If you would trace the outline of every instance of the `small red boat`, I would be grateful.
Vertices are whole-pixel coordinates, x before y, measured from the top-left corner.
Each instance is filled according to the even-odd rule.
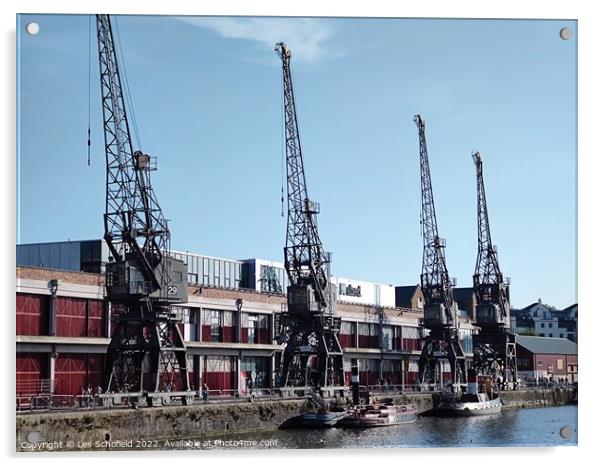
[[[410,406],[394,405],[375,404],[371,405],[360,405],[348,411],[346,416],[337,423],[336,427],[358,427],[362,428],[371,427],[379,427],[410,423],[415,422],[417,414],[416,408]]]

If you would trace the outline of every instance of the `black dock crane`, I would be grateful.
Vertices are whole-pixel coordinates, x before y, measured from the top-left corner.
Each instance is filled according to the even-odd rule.
[[[476,323],[480,330],[478,334],[474,336],[473,366],[480,373],[494,376],[496,380],[501,379],[504,388],[517,388],[516,336],[510,330],[510,322],[509,279],[504,280],[499,264],[497,249],[492,243],[489,222],[483,175],[483,164],[480,152],[476,151],[471,154],[476,167],[477,183],[478,248],[478,252],[473,282],[476,299]]]
[[[124,93],[111,22],[109,15],[96,15],[106,163],[106,202],[104,218],[104,238],[110,250],[109,261],[106,265],[106,296],[111,305],[114,329],[106,355],[104,379],[104,399],[108,403],[116,402],[125,395],[135,403],[145,398],[150,406],[171,402],[171,397],[179,397],[184,404],[190,404],[194,398],[188,382],[186,347],[178,325],[181,319],[173,305],[187,302],[187,267],[183,262],[170,257],[170,231],[151,185],[150,171],[156,169],[155,160],[140,150],[133,151]]]
[[[439,360],[447,360],[450,364],[453,390],[458,391],[461,384],[466,384],[466,361],[464,352],[459,342],[458,329],[457,303],[453,300],[453,287],[455,283],[450,279],[445,260],[445,240],[439,237],[431,180],[425,133],[425,121],[422,115],[415,115],[414,119],[419,131],[420,166],[421,182],[421,218],[423,242],[423,254],[421,280],[421,287],[425,302],[422,326],[428,333],[424,339],[424,344],[419,361],[419,371],[421,384],[440,384],[444,381],[439,369]]]
[[[338,337],[341,319],[336,316],[336,288],[330,284],[330,255],[325,252],[318,234],[316,216],[319,212],[319,205],[308,198],[294,97],[290,63],[292,54],[285,44],[281,42],[276,44],[275,49],[282,61],[284,89],[284,103],[288,209],[286,243],[284,248],[285,266],[289,281],[286,309],[277,316],[277,326],[281,340],[285,345],[281,358],[276,384],[282,387],[302,387],[318,389],[343,385],[343,353]]]

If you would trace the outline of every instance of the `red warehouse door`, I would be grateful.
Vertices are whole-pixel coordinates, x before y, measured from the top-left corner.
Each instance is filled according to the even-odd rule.
[[[88,375],[87,382],[92,388],[94,391],[98,386],[102,387],[103,381],[104,359],[104,355],[98,354],[88,354],[87,368],[88,370],[87,377]]]
[[[88,337],[103,337],[104,335],[105,320],[104,319],[104,301],[100,300],[88,300],[88,311],[87,334]]]
[[[55,380],[56,394],[65,395],[77,395],[81,394],[82,387],[87,389],[87,355],[83,354],[62,354],[57,357],[55,364]]]
[[[86,300],[84,299],[65,297],[56,297],[56,336],[78,337],[82,337],[86,336]]]
[[[43,295],[38,295],[22,293],[17,293],[16,298],[16,335],[48,335],[48,306],[49,296]]]
[[[41,393],[42,381],[48,381],[48,354],[44,353],[17,353],[16,358],[16,387],[17,395],[32,395]]]

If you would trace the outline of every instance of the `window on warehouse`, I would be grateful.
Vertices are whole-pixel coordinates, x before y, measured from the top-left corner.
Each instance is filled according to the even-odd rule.
[[[211,342],[221,342],[221,328],[222,326],[221,311],[217,310],[211,310],[211,319],[210,323],[211,329]]]
[[[247,321],[247,342],[252,344],[256,343],[256,336],[258,329],[258,317],[254,315],[249,315]]]
[[[241,320],[241,343],[260,344],[269,344],[271,341],[270,326],[270,315],[251,313],[242,313]]]
[[[396,350],[401,350],[402,348],[402,327],[400,326],[393,326],[393,330],[394,334],[393,339],[393,349]]]
[[[221,277],[220,270],[220,262],[222,261],[217,260],[213,260],[213,270],[214,274],[213,283],[214,286],[220,286],[220,275]]]
[[[341,330],[339,336],[340,343],[343,348],[351,348],[355,347],[355,323],[353,322],[341,321]]]
[[[370,348],[370,324],[364,323],[357,323],[358,331],[358,340],[360,348]]]
[[[383,326],[382,329],[382,346],[381,344],[382,349],[387,350],[393,350],[394,346],[393,347],[394,335],[393,327],[389,326]]]
[[[207,258],[203,258],[202,261],[202,266],[203,278],[202,283],[206,285],[210,285],[210,270],[209,259]]]
[[[351,385],[352,380],[351,379],[351,374],[352,360],[346,357],[344,357],[343,361],[344,381],[347,386]]]
[[[221,390],[223,395],[233,395],[235,386],[235,378],[233,357],[229,356],[206,356],[203,375],[203,383],[207,384],[210,390]]]
[[[270,324],[271,320],[270,316],[262,314],[258,316],[258,343],[263,344],[270,344],[271,342]]]
[[[360,384],[363,385],[374,385],[378,384],[380,374],[379,373],[379,360],[375,359],[358,359],[358,365]]]
[[[379,326],[376,324],[369,324],[370,326],[370,348],[379,348]]]
[[[228,343],[233,342],[235,339],[234,314],[230,311],[221,311],[221,339],[220,341]]]
[[[203,309],[201,313],[201,341],[208,342],[219,342],[223,341],[222,324],[223,326],[223,311],[212,309]]]
[[[269,388],[270,382],[269,357],[260,357],[244,356],[241,362],[241,387],[245,387],[247,390],[251,388],[256,389]]]
[[[418,327],[402,326],[402,349],[405,351],[420,351],[421,349],[420,329]]]
[[[188,341],[200,341],[199,327],[200,317],[199,319],[200,309],[196,308],[190,308],[187,319]]]

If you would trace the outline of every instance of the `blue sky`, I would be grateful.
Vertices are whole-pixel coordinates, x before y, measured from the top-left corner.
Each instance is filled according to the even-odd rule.
[[[336,275],[391,284],[418,284],[422,255],[419,219],[420,199],[417,129],[411,119],[416,112],[425,115],[433,184],[440,234],[447,239],[448,268],[460,286],[471,286],[476,256],[476,184],[471,152],[476,148],[482,153],[493,240],[498,246],[503,273],[512,278],[511,295],[513,305],[519,308],[539,299],[562,308],[576,301],[576,40],[561,41],[559,29],[577,24],[569,21],[219,18],[119,16],[117,24],[143,150],[159,158],[159,171],[154,174],[153,184],[172,229],[172,248],[231,258],[259,257],[281,261],[286,221],[280,215],[282,125],[280,61],[273,50],[274,42],[284,40],[292,50],[295,92],[310,198],[321,202],[320,235],[327,249],[334,252],[333,271]],[[17,27],[19,88],[18,243],[101,238],[104,203],[104,153],[95,37],[92,41],[92,162],[88,168],[86,153],[88,110],[88,16],[23,16]],[[27,36],[23,26],[34,19],[41,25],[39,35]]]

